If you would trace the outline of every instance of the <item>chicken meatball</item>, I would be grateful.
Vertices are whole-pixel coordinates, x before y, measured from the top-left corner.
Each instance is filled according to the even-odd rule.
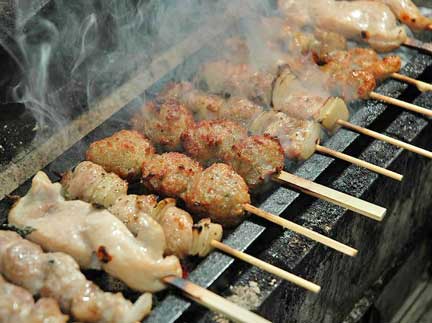
[[[231,149],[234,144],[247,136],[247,130],[234,122],[226,120],[205,120],[195,124],[195,125],[184,132],[181,137],[184,149],[193,159],[197,160],[203,164],[208,165],[221,160],[222,156]]]
[[[161,103],[151,102],[143,107],[132,119],[132,127],[147,136],[153,144],[163,151],[175,151],[181,148],[180,136],[183,131],[191,127],[194,123],[193,117],[190,111],[180,103],[174,100],[169,100]]]
[[[203,217],[208,216],[215,222],[219,223],[225,226],[233,226],[241,222],[245,213],[243,204],[250,203],[250,197],[247,185],[241,176],[234,172],[232,168],[226,164],[216,163],[211,166],[195,177],[189,190],[184,200],[189,209],[198,215]]]
[[[125,179],[133,180],[139,178],[141,171],[141,165],[151,156],[155,153],[154,148],[148,140],[136,131],[122,130],[109,137],[92,143],[86,153],[86,159],[103,167],[106,171],[114,173]]]
[[[231,165],[236,172],[243,177],[251,191],[261,190],[264,184],[270,182],[270,177],[274,174],[278,173],[284,168],[284,152],[278,140],[268,135],[260,136],[255,135],[247,138],[234,145],[232,151],[224,156],[225,162]]]
[[[202,168],[199,163],[185,155],[180,153],[171,152],[159,155],[155,155],[151,160],[143,164],[142,169],[142,182],[147,188],[162,195],[170,197],[178,197],[183,198],[194,176],[202,172]]]

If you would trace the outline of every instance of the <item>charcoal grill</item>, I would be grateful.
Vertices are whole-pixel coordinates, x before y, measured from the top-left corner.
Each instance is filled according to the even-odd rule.
[[[424,268],[429,260],[425,256],[431,247],[424,242],[432,227],[428,211],[432,205],[430,197],[432,190],[432,163],[426,159],[384,143],[342,129],[323,144],[335,150],[342,151],[404,174],[405,178],[401,184],[340,161],[316,154],[301,165],[286,165],[295,174],[388,208],[387,216],[381,224],[324,201],[317,200],[285,187],[278,187],[255,200],[255,204],[267,211],[283,216],[359,249],[359,254],[355,259],[344,256],[295,234],[255,218],[247,220],[226,236],[225,243],[311,280],[322,286],[321,294],[314,295],[259,270],[248,266],[216,251],[201,261],[194,259],[187,263],[190,280],[226,296],[230,295],[232,288],[256,283],[259,289],[254,300],[254,308],[265,317],[275,322],[355,322],[368,319],[372,309],[379,322],[388,322],[397,307],[410,292],[418,279],[415,275],[406,280],[405,286],[391,301],[381,296],[392,288],[392,282],[408,260],[417,259],[416,268]],[[0,162],[0,197],[10,194],[24,194],[29,188],[31,176],[41,167],[54,180],[58,179],[56,173],[65,171],[83,160],[85,150],[91,142],[126,127],[130,117],[140,106],[144,97],[150,98],[168,82],[183,74],[186,65],[190,71],[212,55],[208,38],[201,39],[202,28],[162,52],[134,74],[124,70],[125,83],[101,93],[99,99],[86,106],[85,89],[72,80],[58,89],[68,104],[80,106],[79,113],[62,129],[50,134],[49,129],[35,140],[31,134],[34,121],[21,105],[1,105],[2,125],[0,136],[22,146],[16,149],[4,145]],[[374,101],[358,102],[351,122],[432,150],[432,131],[430,123],[423,117]],[[209,322],[221,319],[174,292],[158,295],[158,301],[146,322]],[[394,80],[387,80],[378,88],[378,92],[432,109],[432,93],[420,93],[414,88]],[[408,64],[402,70],[403,74],[428,82],[432,82],[432,56],[405,49]],[[86,273],[107,290],[121,290],[132,298],[134,294],[102,274]],[[223,38],[225,30],[211,25],[205,27],[213,43]],[[16,68],[3,52],[3,68],[10,72],[3,76],[3,88],[10,81],[8,74]],[[0,203],[0,221],[5,224],[10,203],[4,198]],[[34,11],[35,15],[51,10],[44,1]],[[5,127],[20,129],[13,133]]]

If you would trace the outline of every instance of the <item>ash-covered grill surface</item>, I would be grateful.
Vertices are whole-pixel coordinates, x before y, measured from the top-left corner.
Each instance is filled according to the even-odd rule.
[[[245,221],[232,232],[227,233],[224,242],[240,250],[246,250],[273,264],[292,271],[323,286],[320,296],[313,296],[255,268],[251,268],[216,251],[201,261],[192,258],[185,266],[191,270],[188,278],[199,285],[211,288],[226,295],[230,294],[229,286],[250,286],[251,296],[245,301],[254,302],[253,307],[260,307],[265,316],[276,321],[289,315],[297,321],[320,320],[328,308],[332,311],[342,304],[347,306],[336,316],[343,319],[359,296],[376,278],[376,271],[371,270],[371,276],[366,277],[358,291],[349,291],[349,284],[361,284],[360,277],[350,277],[350,271],[358,275],[365,275],[359,268],[372,262],[375,245],[371,241],[375,241],[388,225],[395,224],[398,207],[394,197],[398,194],[410,194],[415,186],[424,187],[427,177],[421,178],[419,172],[430,168],[430,164],[423,159],[389,145],[369,139],[341,128],[338,133],[325,142],[325,146],[357,156],[381,166],[390,168],[407,175],[402,186],[368,171],[316,154],[300,166],[290,164],[290,169],[297,175],[325,184],[331,187],[389,208],[389,220],[377,223],[323,201],[318,201],[281,186],[269,192],[254,203],[265,210],[294,220],[318,231],[336,237],[341,241],[358,248],[361,254],[354,261],[293,233],[252,218]],[[425,149],[432,149],[429,122],[422,117],[373,101],[361,101],[350,121],[356,124],[414,143],[420,142]],[[90,143],[118,130],[130,127],[127,123],[134,111],[141,106],[142,100],[137,98],[128,104],[71,147],[44,169],[53,180],[57,180],[56,172],[62,172],[73,167],[84,158],[84,153]],[[200,321],[210,321],[215,319],[214,313],[207,313],[180,295],[171,292],[161,294],[147,322]],[[415,89],[397,81],[389,80],[378,88],[378,92],[432,109],[432,95],[428,93],[421,94]],[[402,73],[428,82],[432,81],[432,57],[412,50],[405,50],[408,63],[403,69]],[[187,61],[153,84],[154,79],[148,77],[147,82],[153,85],[146,90],[149,98],[184,70],[184,65],[197,67],[211,55],[208,48],[203,48],[198,52],[190,56]],[[132,298],[137,295],[100,273],[90,272],[86,274],[106,289],[119,289]],[[10,202],[2,200],[0,204],[0,222],[5,223]],[[29,189],[29,180],[12,193],[22,195]],[[324,276],[330,266],[335,274],[331,277]],[[421,219],[413,231],[423,233],[420,228]],[[274,300],[283,300],[283,304],[274,304]],[[373,246],[372,250],[367,250],[364,246]],[[389,263],[389,255],[383,262]],[[369,236],[370,242],[363,240]],[[302,310],[311,312],[305,315]]]

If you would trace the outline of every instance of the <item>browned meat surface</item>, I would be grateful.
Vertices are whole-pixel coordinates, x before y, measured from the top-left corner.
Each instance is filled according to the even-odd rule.
[[[150,139],[150,141],[163,151],[175,151],[181,149],[180,134],[194,123],[193,117],[190,111],[177,101],[173,100],[168,100],[161,103],[151,102],[147,104],[132,118],[131,122],[134,129],[142,133]]]
[[[64,323],[68,322],[68,316],[62,314],[56,301],[51,298],[41,298],[35,303],[32,295],[25,289],[9,283],[5,281],[0,273],[0,323]]]
[[[248,128],[253,121],[263,110],[263,108],[257,104],[245,98],[239,97],[230,97],[227,101],[219,116],[219,119],[225,119],[230,120],[237,123],[246,128]]]
[[[337,51],[328,56],[322,69],[328,73],[343,71],[347,72],[352,71],[363,71],[372,74],[376,80],[382,80],[388,78],[391,74],[399,71],[401,67],[401,61],[400,56],[392,55],[382,58],[373,50],[369,48],[354,48],[347,51]]]
[[[130,323],[139,321],[150,312],[152,303],[151,293],[143,295],[133,304],[124,298],[120,293],[116,294],[104,292],[81,273],[77,264],[72,257],[63,253],[44,253],[38,245],[22,238],[14,232],[6,231],[0,231],[0,271],[9,281],[22,287],[29,291],[34,295],[53,298],[59,303],[63,311],[70,314],[77,320],[84,322],[101,322],[111,323],[124,322]]]
[[[250,202],[250,198],[247,185],[241,176],[234,172],[232,168],[225,164],[216,163],[206,169],[200,174],[193,179],[192,184],[185,198],[186,205],[199,216],[208,216],[214,221],[222,224],[226,226],[232,226],[241,222],[245,213],[243,205]]]
[[[211,164],[218,161],[221,161],[224,154],[231,150],[233,144],[247,137],[247,130],[234,122],[226,120],[204,120],[199,122],[184,132],[181,137],[184,149],[191,157],[205,165]]]
[[[172,152],[170,153],[165,153],[160,155],[156,155],[142,166],[142,177],[143,183],[147,188],[164,196],[173,197],[179,197],[183,199],[194,177],[203,171],[199,163],[183,154]]]
[[[232,148],[224,157],[224,161],[233,167],[233,168],[246,182],[251,191],[257,191],[262,189],[263,185],[270,181],[272,175],[281,171],[284,166],[284,152],[278,140],[267,135],[261,136],[254,135],[246,138],[235,144]]]
[[[123,178],[130,179],[136,179],[141,175],[141,164],[154,154],[154,149],[149,141],[136,131],[122,130],[107,138],[92,143],[86,153],[86,159],[102,166],[106,171],[115,173],[116,174]]]

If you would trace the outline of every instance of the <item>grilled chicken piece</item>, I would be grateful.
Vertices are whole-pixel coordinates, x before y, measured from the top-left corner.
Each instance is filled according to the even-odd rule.
[[[164,196],[184,198],[194,177],[202,172],[202,168],[200,164],[194,160],[180,153],[171,152],[159,155],[155,155],[151,160],[142,165],[142,178],[144,186],[155,192]]]
[[[107,209],[125,224],[130,231],[146,246],[150,245],[155,247],[149,250],[156,257],[161,254],[183,257],[187,255],[197,255],[204,256],[211,251],[211,239],[222,239],[222,229],[220,225],[209,222],[203,229],[198,232],[189,213],[176,207],[174,199],[164,199],[158,203],[156,195],[126,195],[126,190],[120,194],[114,194],[116,198],[114,203],[100,204]],[[105,186],[98,185],[98,181],[102,182],[107,178],[116,184],[123,183],[127,189],[127,184],[116,175],[105,171],[101,166],[88,162],[81,162],[73,172],[68,172],[62,179],[63,188],[66,198],[83,200],[90,203],[95,203],[94,196],[113,194],[109,190],[117,185],[109,183]],[[94,173],[99,179],[87,185],[78,186],[82,179],[93,175]],[[68,191],[69,187],[74,187],[74,195]]]
[[[280,72],[274,84],[273,93],[273,106],[276,111],[280,111],[291,117],[303,120],[312,120],[321,124],[327,130],[332,133],[338,129],[337,120],[349,120],[349,111],[345,103],[339,98],[331,96],[326,88],[322,88],[322,83],[311,87],[307,86],[311,83],[308,79],[304,82],[298,79],[292,72],[290,67],[286,66]],[[318,71],[318,77],[324,78],[325,76]]]
[[[195,160],[197,160],[204,165],[209,165],[215,162],[222,160],[222,156],[230,151],[235,143],[247,137],[247,130],[236,123],[226,120],[204,120],[197,123],[192,127],[183,132],[181,136],[183,146],[186,152]]]
[[[152,304],[151,294],[144,294],[133,304],[124,298],[120,293],[116,294],[104,292],[81,273],[77,264],[72,257],[63,253],[44,253],[38,245],[22,238],[18,234],[8,231],[0,231],[0,272],[11,282],[24,288],[34,295],[55,299],[60,305],[62,310],[70,314],[76,319],[83,322],[115,323],[119,322],[130,323],[139,321],[150,312]],[[54,314],[52,322],[64,322],[68,320],[59,311],[56,304],[47,303],[48,299],[42,299],[45,304],[39,304],[41,311]],[[7,299],[1,297],[0,304]],[[48,322],[47,320],[34,322]],[[33,322],[28,320],[24,322]],[[56,316],[57,320],[53,321]]]
[[[320,126],[317,122],[310,120],[303,120],[292,118],[281,112],[271,111],[267,111],[262,113],[259,117],[255,119],[250,129],[253,134],[266,134],[278,138],[281,145],[287,158],[293,160],[307,160],[315,151],[315,147],[321,136],[321,130]]]
[[[181,149],[180,135],[184,130],[189,128],[194,122],[191,112],[177,101],[169,100],[161,103],[151,102],[143,106],[143,108],[133,117],[131,122],[133,128],[148,137],[153,143],[157,143],[158,148],[164,151],[175,151]]]
[[[371,1],[358,1],[310,0],[303,1],[297,0],[278,0],[279,7],[287,18],[290,21],[298,26],[313,26],[321,29],[339,33],[350,39],[359,40],[366,42],[373,48],[378,51],[390,51],[399,47],[408,37],[402,26],[398,26],[396,18],[390,9],[385,4]]]
[[[40,298],[35,304],[35,302],[31,294],[23,288],[9,283],[5,281],[0,273],[0,323],[66,323],[68,320],[68,316],[62,314],[57,303],[54,299],[48,298]]]
[[[280,172],[284,166],[284,152],[278,140],[267,135],[261,136],[254,135],[256,136],[250,136],[234,144],[231,150],[226,153],[223,159],[227,164],[231,165],[236,172],[243,177],[251,191],[256,192],[254,191],[262,190],[265,185],[271,181],[271,176]]]
[[[135,131],[123,130],[116,133],[112,136],[92,143],[86,153],[86,159],[100,165],[106,170],[114,173],[125,179],[137,179],[141,174],[141,166],[144,161],[154,154],[154,147],[139,133]]]
[[[391,74],[398,72],[401,67],[401,60],[399,56],[391,55],[382,58],[373,50],[369,48],[354,48],[347,51],[336,51],[327,56],[325,64],[321,69],[330,74],[334,71],[364,71],[372,74],[376,80],[382,80],[391,76]]]
[[[422,14],[417,6],[410,0],[375,0],[375,1],[383,3],[390,7],[393,12],[398,18],[400,21],[410,27],[411,29],[419,31],[429,29],[432,24],[432,19],[423,15]]]
[[[264,72],[253,69],[249,64],[234,64],[225,60],[220,60],[204,64],[198,73],[196,79],[197,83],[206,88],[213,93],[235,96],[240,96],[248,98],[260,104],[269,105],[271,100],[272,83],[274,78],[271,73]]]
[[[158,291],[165,287],[160,278],[170,275],[181,276],[182,272],[180,264],[177,258],[173,256],[163,258],[162,252],[156,256],[154,250],[158,250],[159,246],[144,245],[133,236],[124,224],[108,211],[95,209],[92,205],[81,201],[66,201],[61,193],[62,189],[60,183],[52,184],[44,172],[38,172],[32,182],[32,186],[29,192],[14,205],[9,214],[9,223],[22,227],[29,226],[36,229],[27,238],[39,244],[46,250],[64,252],[71,255],[79,264],[83,268],[101,269],[123,281],[130,287],[139,291]],[[132,274],[139,271],[139,275]]]
[[[232,226],[236,225],[242,221],[244,214],[244,204],[250,203],[250,198],[247,185],[241,176],[234,172],[232,168],[226,164],[216,163],[206,169],[200,174],[194,178],[185,198],[185,202],[188,208],[195,212],[196,214],[204,217],[209,216],[212,220],[225,226]]]

